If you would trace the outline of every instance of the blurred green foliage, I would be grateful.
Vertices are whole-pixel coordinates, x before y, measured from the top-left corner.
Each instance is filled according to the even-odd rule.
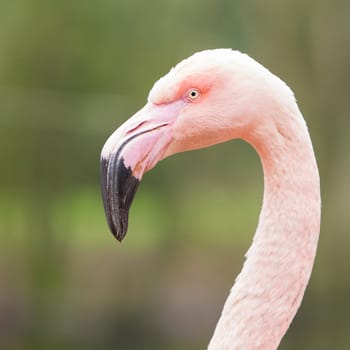
[[[262,196],[262,173],[258,158],[250,147],[238,141],[170,158],[145,177],[131,211],[129,235],[120,247],[109,233],[105,221],[99,190],[99,154],[104,141],[115,128],[142,106],[153,83],[181,59],[204,48],[230,47],[247,52],[287,82],[295,92],[310,129],[321,172],[323,199],[323,220],[320,244],[313,276],[302,306],[280,349],[349,349],[350,237],[349,190],[350,156],[349,149],[350,1],[336,0],[200,1],[80,0],[73,1],[14,0],[1,2],[0,21],[0,216],[0,349],[205,349],[228,291],[241,265],[256,225]]]

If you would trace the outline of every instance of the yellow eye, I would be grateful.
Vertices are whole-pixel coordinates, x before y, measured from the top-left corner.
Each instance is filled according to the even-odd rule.
[[[197,89],[194,88],[190,89],[187,93],[187,97],[189,101],[194,101],[198,99],[201,95],[200,91]]]

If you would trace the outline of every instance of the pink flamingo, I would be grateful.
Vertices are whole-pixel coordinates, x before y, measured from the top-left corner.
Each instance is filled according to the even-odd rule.
[[[236,138],[244,139],[254,147],[260,156],[264,173],[264,189],[263,204],[257,229],[242,270],[236,279],[224,307],[208,349],[213,350],[235,350],[276,349],[300,306],[311,272],[316,252],[320,225],[320,198],[319,175],[311,141],[306,125],[292,92],[285,83],[247,55],[228,49],[219,49],[199,52],[180,63],[156,83],[150,92],[147,104],[113,133],[104,146],[101,156],[102,186],[105,209],[109,225],[116,238],[121,241],[126,234],[129,208],[139,182],[145,172],[151,169],[160,160],[175,153],[209,146]]]

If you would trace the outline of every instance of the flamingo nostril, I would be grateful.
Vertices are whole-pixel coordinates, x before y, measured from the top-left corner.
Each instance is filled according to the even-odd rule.
[[[146,120],[140,122],[139,123],[134,126],[133,126],[129,129],[126,130],[125,134],[127,135],[133,132],[139,128],[146,123]]]

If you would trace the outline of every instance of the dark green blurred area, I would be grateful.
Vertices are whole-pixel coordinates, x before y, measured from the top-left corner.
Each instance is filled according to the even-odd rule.
[[[237,141],[171,158],[159,164],[143,181],[132,207],[129,234],[121,246],[108,231],[100,196],[99,173],[99,154],[104,142],[114,129],[142,106],[153,83],[180,60],[201,49],[221,47],[231,47],[248,53],[286,81],[294,91],[309,127],[321,173],[323,201],[323,220],[319,250],[312,278],[301,309],[279,349],[350,349],[350,214],[349,90],[350,82],[350,2],[338,0],[201,1],[79,0],[73,1],[14,0],[0,3],[0,287],[0,348],[13,350],[32,349],[205,349],[234,279],[240,269],[257,223],[263,189],[262,173],[258,157],[247,144]]]

